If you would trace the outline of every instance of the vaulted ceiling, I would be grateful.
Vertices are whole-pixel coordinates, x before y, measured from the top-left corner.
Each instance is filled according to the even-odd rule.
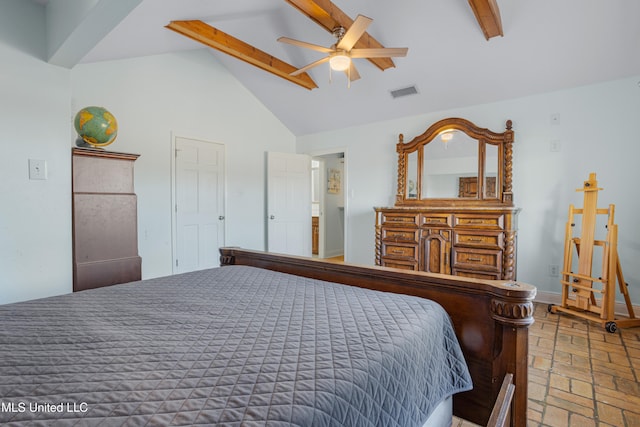
[[[296,69],[320,59],[323,53],[276,41],[281,35],[329,48],[336,40],[317,18],[311,19],[300,11],[300,3],[321,6],[329,4],[327,0],[242,0],[226,1],[204,0],[92,0],[103,16],[112,9],[117,18],[85,47],[79,49],[71,42],[68,52],[83,52],[82,58],[67,60],[65,66],[190,49],[206,49],[215,57],[295,134],[300,135],[341,128],[388,119],[487,103],[640,74],[640,2],[627,0],[539,0],[431,0],[427,1],[333,0],[334,5],[351,21],[361,14],[374,19],[366,33],[385,47],[409,47],[407,57],[393,58],[394,66],[383,70],[365,59],[355,59],[361,78],[347,87],[347,76],[335,72],[330,76],[328,63],[309,69],[308,76],[317,87],[310,90],[273,72],[166,28],[173,21],[197,21],[232,38],[222,42],[233,47],[236,40],[264,53],[266,63],[280,67],[271,57]],[[417,94],[394,99],[389,92],[415,85]],[[48,8],[60,0],[49,0]]]

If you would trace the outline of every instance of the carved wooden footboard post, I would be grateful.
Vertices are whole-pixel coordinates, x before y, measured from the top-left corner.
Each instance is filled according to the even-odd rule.
[[[528,396],[527,392],[528,376],[528,328],[533,322],[533,313],[534,309],[532,301],[515,300],[508,298],[494,298],[491,302],[491,316],[502,328],[503,339],[501,352],[503,356],[498,358],[499,366],[494,366],[494,371],[499,375],[492,380],[500,384],[505,374],[510,373],[514,374],[515,391],[512,405],[511,418],[511,425],[517,427],[525,427],[527,422],[527,414]]]

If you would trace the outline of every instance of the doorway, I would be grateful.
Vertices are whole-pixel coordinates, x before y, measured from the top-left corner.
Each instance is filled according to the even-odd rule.
[[[344,259],[346,251],[346,196],[347,192],[346,185],[346,160],[344,151],[333,151],[324,153],[319,153],[312,155],[312,228],[313,256],[325,259]]]

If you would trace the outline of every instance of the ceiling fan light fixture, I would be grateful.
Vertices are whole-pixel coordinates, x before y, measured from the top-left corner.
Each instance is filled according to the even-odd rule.
[[[455,130],[453,129],[446,129],[439,134],[440,138],[443,143],[445,150],[448,146],[449,141],[450,142],[454,135]]]
[[[349,69],[351,63],[351,59],[346,53],[342,52],[338,52],[338,53],[331,55],[329,62],[332,70],[337,71],[344,71]]]

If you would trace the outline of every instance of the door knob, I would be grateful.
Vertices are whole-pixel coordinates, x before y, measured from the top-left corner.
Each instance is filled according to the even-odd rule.
[[[274,220],[275,218],[275,216],[274,215],[270,215],[269,219]]]
[[[224,220],[225,218],[225,216],[221,215],[217,218],[220,220]]]

